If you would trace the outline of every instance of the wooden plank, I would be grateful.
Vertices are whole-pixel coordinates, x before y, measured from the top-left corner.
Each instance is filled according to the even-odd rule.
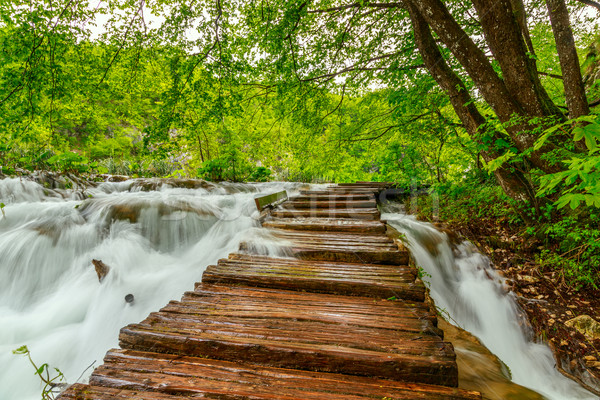
[[[290,259],[290,263],[278,258],[264,261],[229,258],[219,260],[218,265],[227,266],[231,268],[260,268],[264,273],[284,271],[294,272],[297,271],[313,276],[317,274],[330,275],[337,275],[349,278],[380,279],[387,279],[404,282],[414,282],[417,274],[414,268],[407,266],[402,266],[379,264],[333,263],[328,264],[327,262]]]
[[[320,239],[324,241],[339,242],[347,241],[350,242],[375,243],[394,243],[394,240],[390,236],[382,234],[357,234],[340,232],[332,233],[328,232],[300,231],[277,229],[271,229],[270,232],[273,236],[281,238],[299,239],[306,238]]]
[[[366,190],[359,190],[355,191],[351,190],[329,190],[303,190],[299,192],[299,196],[317,197],[321,196],[328,197],[337,197],[341,199],[348,199],[350,198],[355,200],[364,199],[374,199],[375,197],[372,191]]]
[[[312,294],[269,289],[262,290],[202,284],[195,292],[186,294],[181,302],[172,302],[158,313],[154,313],[141,323],[131,325],[121,330],[120,345],[124,348],[208,357],[233,361],[238,360],[279,367],[354,374],[453,386],[456,382],[454,356],[451,345],[441,340],[439,329],[435,326],[436,318],[423,303],[365,301],[360,299],[329,295],[325,298]]]
[[[281,206],[286,209],[304,209],[308,208],[321,209],[325,208],[330,209],[346,209],[369,208],[376,208],[377,204],[375,200],[339,200],[335,198],[324,200],[320,200],[316,198],[306,198],[304,199],[287,201]]]
[[[176,391],[181,394],[193,397],[229,399],[304,399],[309,400],[336,399],[345,400],[382,398],[413,400],[429,399],[434,400],[474,400],[481,399],[479,394],[448,387],[412,384],[371,378],[337,374],[265,367],[242,363],[234,363],[226,361],[125,350],[112,350],[107,353],[104,366],[97,369],[90,379],[91,384],[108,386],[121,389],[168,392]]]
[[[302,293],[277,289],[216,285],[201,283],[196,283],[195,292],[186,292],[183,299],[202,297],[214,299],[223,297],[230,301],[237,299],[241,301],[248,301],[252,298],[267,302],[279,302],[297,307],[315,305],[343,310],[350,309],[354,313],[373,314],[384,313],[391,317],[400,317],[407,314],[416,315],[419,319],[421,312],[436,316],[435,310],[431,310],[428,304],[400,299],[390,300],[343,296],[327,294]],[[414,310],[418,310],[418,314],[414,314]]]
[[[398,297],[418,301],[424,301],[425,289],[423,285],[414,281],[414,275],[394,276],[383,276],[379,274],[372,276],[364,273],[358,274],[349,274],[345,271],[322,270],[317,268],[290,268],[290,266],[278,267],[271,265],[220,262],[218,266],[208,266],[203,275],[203,282],[212,283],[266,287],[320,293],[330,293],[342,295],[376,297],[381,298]]]
[[[288,199],[287,191],[283,191],[267,195],[261,196],[255,198],[255,203],[258,210],[261,211],[268,206],[272,206]]]
[[[281,209],[277,210],[272,213],[273,217],[280,218],[343,218],[363,220],[378,220],[380,216],[380,212],[376,209],[366,209],[362,208],[354,209],[318,209]]]
[[[163,393],[151,392],[136,390],[126,390],[118,388],[103,387],[80,384],[74,384],[58,396],[57,399],[68,400],[66,399],[79,400],[181,400],[185,398],[183,396],[173,395]]]
[[[273,219],[263,223],[263,227],[280,229],[309,231],[328,232],[340,232],[365,233],[369,234],[378,233],[385,233],[386,229],[385,224],[379,221],[369,221],[345,219],[311,218],[299,218],[295,219]]]

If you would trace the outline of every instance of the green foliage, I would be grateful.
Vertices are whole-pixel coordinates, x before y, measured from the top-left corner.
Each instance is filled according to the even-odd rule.
[[[57,368],[54,368],[54,372],[51,376],[49,364],[45,363],[38,367],[32,359],[29,349],[24,345],[13,351],[13,354],[26,356],[35,370],[34,374],[38,376],[42,382],[43,385],[41,395],[41,400],[54,400],[56,396],[64,386],[66,386],[64,374]]]
[[[600,212],[596,211],[589,213],[585,212],[566,216],[555,222],[542,225],[535,230],[536,234],[544,240],[546,246],[536,258],[542,267],[557,271],[565,284],[577,290],[583,288],[592,287],[597,290],[600,286],[600,232],[598,228],[600,221]]]
[[[560,194],[555,204],[559,209],[568,205],[574,210],[582,205],[600,208],[600,148],[597,143],[600,138],[600,119],[596,116],[589,116],[568,122],[577,124],[573,130],[573,141],[578,142],[584,142],[588,152],[572,154],[563,162],[566,166],[566,170],[552,174],[543,175],[540,179],[540,188],[537,196],[546,196],[556,193]],[[562,126],[566,126],[566,122],[547,130],[545,134],[536,142],[536,147],[540,147]]]

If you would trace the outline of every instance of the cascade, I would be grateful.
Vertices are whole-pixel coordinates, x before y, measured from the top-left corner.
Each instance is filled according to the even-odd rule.
[[[450,242],[448,236],[429,223],[417,221],[415,217],[399,212],[391,205],[382,216],[393,227],[403,234],[417,265],[424,270],[423,280],[428,283],[430,294],[442,315],[474,335],[507,366],[513,382],[536,391],[549,400],[572,400],[597,399],[597,397],[561,374],[554,367],[555,363],[551,350],[547,345],[535,341],[513,294],[503,288],[504,279],[495,271],[487,257],[480,253],[474,245],[466,241],[454,246]]]
[[[12,354],[12,350],[26,344],[39,367],[44,362],[63,371],[69,383],[84,380],[93,368],[86,369],[90,364],[100,365],[106,350],[117,346],[120,327],[139,321],[193,287],[194,282],[200,281],[205,267],[237,249],[240,241],[261,234],[253,198],[258,193],[269,193],[286,189],[293,193],[301,184],[219,184],[207,188],[187,189],[162,185],[150,190],[138,181],[102,184],[82,190],[53,190],[27,180],[0,179],[0,202],[5,203],[5,217],[0,216],[0,393],[2,400],[34,400],[40,397],[40,381],[26,357]],[[111,269],[100,284],[92,259],[100,260]],[[277,244],[267,242],[262,251],[277,255]]]

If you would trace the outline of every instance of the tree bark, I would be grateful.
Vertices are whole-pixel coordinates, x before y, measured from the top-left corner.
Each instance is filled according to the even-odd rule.
[[[480,135],[480,129],[486,121],[485,117],[479,112],[464,83],[460,78],[449,66],[444,59],[425,19],[414,5],[409,3],[407,6],[414,31],[415,41],[422,57],[425,65],[437,83],[448,95],[455,111],[471,137],[477,142],[481,142]],[[506,194],[515,200],[529,202],[537,208],[538,200],[535,196],[535,191],[531,184],[522,172],[518,170],[511,171],[509,166],[503,165],[494,172],[496,178]],[[481,151],[481,155],[487,163],[500,156],[494,149],[488,149]],[[496,135],[495,140],[500,138]]]
[[[532,127],[528,123],[529,118],[535,116],[526,112],[510,93],[505,83],[496,73],[484,53],[463,30],[450,13],[441,0],[406,0],[406,6],[411,6],[418,10],[425,20],[465,69],[480,91],[485,100],[492,108],[502,123],[506,123],[506,129],[515,145],[521,152],[532,149],[537,137],[529,132]],[[542,156],[555,148],[550,142],[539,150],[530,152],[530,161],[536,167],[547,173],[552,173],[560,171],[560,167],[552,164]],[[514,117],[521,117],[528,120],[514,122]]]
[[[590,111],[586,95],[582,77],[581,70],[567,8],[564,0],[546,0],[547,7],[549,12],[553,32],[555,39],[562,72],[565,94],[570,118],[577,118],[581,116],[589,114]]]
[[[508,90],[523,110],[531,117],[539,117],[555,115],[561,115],[560,110],[554,105],[540,82],[535,61],[529,54],[524,38],[523,27],[517,19],[518,10],[514,10],[512,2],[519,3],[514,0],[473,0],[473,4],[477,10],[484,34],[491,51],[500,66],[506,86]]]

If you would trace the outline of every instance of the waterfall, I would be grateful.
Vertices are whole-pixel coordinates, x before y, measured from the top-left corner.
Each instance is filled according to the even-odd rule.
[[[212,185],[208,188],[186,189],[160,185],[151,190],[136,181],[101,184],[97,187],[69,191],[51,190],[28,180],[0,179],[0,202],[5,203],[5,218],[0,214],[0,389],[0,400],[34,400],[40,397],[40,381],[26,357],[12,354],[12,350],[26,344],[38,366],[46,363],[63,371],[69,383],[73,383],[90,364],[100,365],[106,351],[118,344],[119,329],[127,324],[141,321],[151,312],[159,309],[172,299],[177,299],[187,290],[193,290],[194,282],[200,281],[205,267],[236,250],[241,241],[261,234],[253,198],[258,192],[269,193],[285,189],[294,192],[300,185],[277,183],[248,185],[238,184]],[[109,273],[100,284],[92,262],[94,258],[111,267]],[[278,254],[276,243],[263,251]],[[135,297],[131,305],[123,299],[130,293]],[[83,376],[84,380],[91,372],[91,368]]]
[[[428,283],[431,295],[440,311],[454,322],[480,339],[482,343],[508,366],[513,382],[536,391],[551,400],[597,399],[597,397],[561,374],[554,367],[555,363],[551,350],[547,345],[530,340],[533,336],[527,329],[523,313],[518,306],[514,295],[503,288],[503,278],[491,267],[489,259],[480,253],[474,245],[469,242],[464,242],[455,246],[451,245],[446,234],[439,231],[431,224],[418,221],[413,217],[400,213],[387,213],[381,216],[393,227],[403,234],[407,245],[413,254],[416,264],[424,270],[423,280]]]

